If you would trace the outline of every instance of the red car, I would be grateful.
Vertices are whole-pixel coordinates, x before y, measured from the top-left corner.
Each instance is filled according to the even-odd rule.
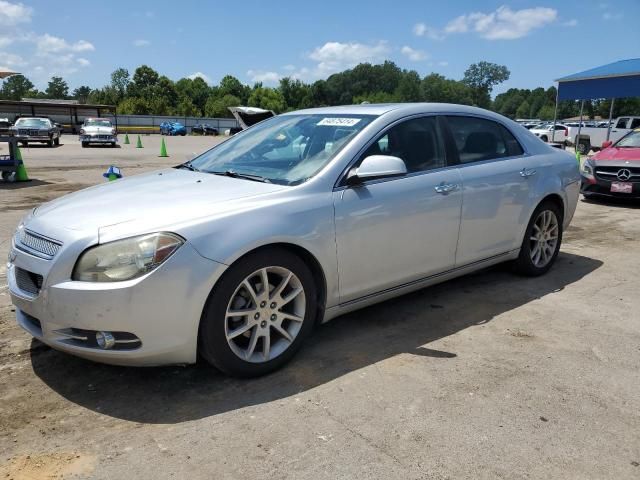
[[[640,198],[640,128],[630,132],[615,143],[603,142],[602,150],[585,161],[581,171],[582,178],[581,183],[581,193],[587,198],[594,196],[601,196],[635,198]]]

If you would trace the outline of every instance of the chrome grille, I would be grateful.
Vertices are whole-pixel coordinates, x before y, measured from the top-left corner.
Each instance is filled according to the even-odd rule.
[[[612,166],[597,166],[595,169],[595,176],[604,180],[613,181],[618,181],[617,175],[620,170],[624,169],[629,170],[631,175],[628,181],[635,182],[640,181],[640,167]]]
[[[49,258],[53,258],[57,253],[61,247],[61,243],[41,236],[22,228],[17,233],[17,238],[16,247],[19,248],[22,246],[31,251],[37,252]]]
[[[42,286],[43,278],[41,275],[33,273],[23,269],[16,267],[15,272],[16,282],[20,290],[24,291],[33,295],[38,295]]]

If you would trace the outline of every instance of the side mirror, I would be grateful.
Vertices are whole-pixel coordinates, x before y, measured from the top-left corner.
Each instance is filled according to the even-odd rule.
[[[612,146],[613,142],[609,140],[602,142],[601,148],[603,149],[610,148],[608,147]]]
[[[367,180],[405,175],[407,172],[406,166],[403,160],[397,157],[384,155],[373,155],[365,158],[358,168],[351,169],[347,177],[347,184],[352,185],[357,185]]]

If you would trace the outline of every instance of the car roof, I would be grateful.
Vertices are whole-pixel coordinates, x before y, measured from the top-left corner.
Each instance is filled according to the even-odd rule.
[[[436,113],[440,112],[473,114],[492,115],[496,115],[494,113],[480,108],[457,104],[441,103],[390,103],[386,104],[369,104],[349,105],[326,107],[322,107],[300,110],[286,113],[282,115],[301,114],[321,114],[333,115],[337,114],[366,115],[372,115],[379,116],[391,112],[411,114],[424,112],[425,113]]]

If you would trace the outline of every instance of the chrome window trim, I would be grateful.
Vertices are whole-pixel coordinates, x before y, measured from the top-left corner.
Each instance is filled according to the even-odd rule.
[[[402,122],[417,118],[430,117],[443,117],[450,116],[473,117],[497,123],[506,129],[514,138],[520,146],[523,152],[521,155],[502,157],[475,162],[471,162],[464,164],[460,163],[452,164],[447,156],[447,151],[446,138],[441,138],[443,145],[447,166],[436,169],[426,170],[419,172],[414,172],[400,176],[371,180],[358,185],[363,186],[390,181],[394,181],[419,175],[472,165],[479,165],[493,162],[530,157],[532,155],[514,132],[504,122],[478,114],[455,112],[427,112],[409,115],[396,120],[382,128],[356,153],[347,166],[338,177],[334,184],[333,191],[341,191],[352,186],[345,184],[346,177],[353,166],[359,159],[362,154],[385,132]]]

